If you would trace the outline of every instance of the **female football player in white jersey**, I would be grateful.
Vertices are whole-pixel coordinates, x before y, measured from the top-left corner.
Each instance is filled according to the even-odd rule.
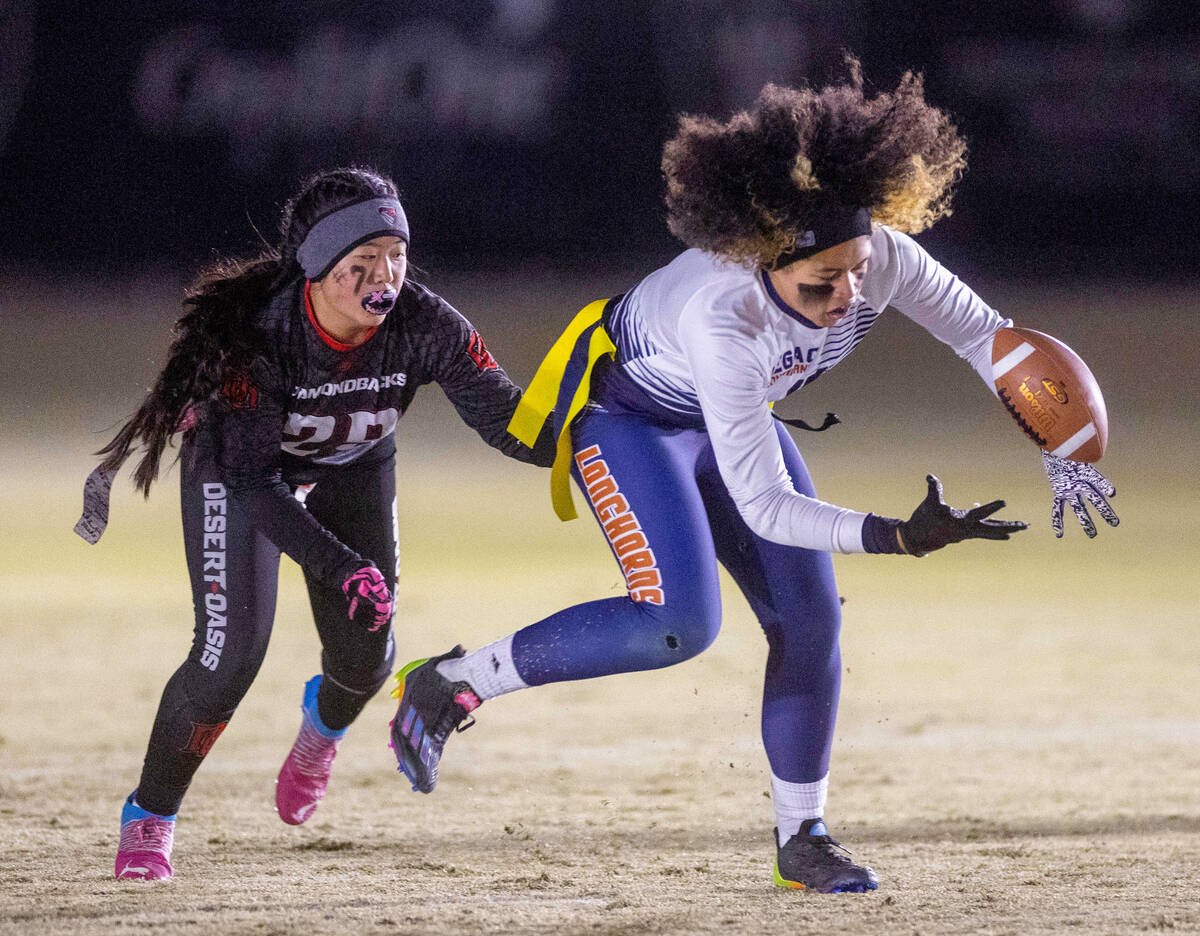
[[[582,489],[625,577],[628,595],[575,605],[465,656],[461,648],[404,667],[391,739],[401,767],[418,791],[432,791],[445,739],[483,701],[527,686],[672,665],[701,652],[714,640],[720,623],[717,564],[726,566],[766,632],[768,647],[761,723],[776,814],[776,884],[829,892],[874,890],[877,877],[838,848],[823,821],[840,677],[840,606],[830,552],[922,555],[969,538],[1004,540],[1026,524],[992,519],[1003,500],[961,511],[944,504],[938,479],[929,475],[927,496],[905,522],[818,501],[803,458],[769,407],[843,360],[890,305],[955,350],[990,385],[992,335],[1009,323],[910,239],[948,212],[951,189],[963,168],[965,144],[946,115],[925,102],[921,78],[907,73],[893,92],[867,96],[857,62],[851,62],[849,81],[816,91],[767,86],[753,106],[727,122],[685,116],[663,152],[670,228],[689,248],[621,296],[584,309],[545,360],[511,426],[517,437],[534,438],[549,411],[560,434],[554,501],[560,516],[572,515],[567,470]],[[1079,493],[1069,480],[1055,485],[1057,507]],[[1096,492],[1100,514],[1115,524],[1111,509]]]
[[[223,263],[201,275],[186,297],[166,366],[140,408],[104,451],[108,457],[87,481],[84,515],[75,530],[94,544],[107,523],[109,486],[117,469],[140,445],[144,449],[134,477],[147,496],[168,441],[181,431],[183,533],[195,612],[192,651],[165,686],[137,787],[124,802],[115,872],[122,879],[169,879],[176,815],[194,774],[230,719],[260,667],[271,635],[281,550],[302,566],[322,649],[322,671],[304,685],[301,730],[278,775],[274,801],[282,821],[300,825],[312,815],[324,794],[341,737],[390,674],[394,652],[391,617],[396,576],[395,429],[422,384],[439,383],[459,413],[488,443],[516,459],[549,467],[555,450],[551,435],[528,447],[506,431],[521,394],[491,356],[478,332],[451,305],[406,276],[410,230],[393,181],[365,169],[328,170],[310,178],[283,210],[280,244],[251,261]]]

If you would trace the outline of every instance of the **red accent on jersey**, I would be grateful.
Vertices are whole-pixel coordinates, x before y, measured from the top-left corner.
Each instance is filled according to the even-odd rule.
[[[191,754],[201,758],[206,756],[226,726],[227,722],[205,725],[193,723],[190,737],[182,750],[183,753]]]
[[[221,386],[220,392],[223,398],[233,407],[237,409],[256,409],[258,400],[258,391],[245,371],[234,371],[227,374]]]
[[[358,346],[342,342],[331,335],[321,326],[314,313],[311,300],[311,280],[306,280],[304,290],[305,307],[309,321],[323,342],[333,349],[340,352],[349,351]],[[370,339],[377,330],[377,327],[369,330],[364,341]]]
[[[467,352],[474,362],[479,371],[484,371],[498,368],[498,363],[487,349],[478,331],[473,330],[468,340],[467,347]]]

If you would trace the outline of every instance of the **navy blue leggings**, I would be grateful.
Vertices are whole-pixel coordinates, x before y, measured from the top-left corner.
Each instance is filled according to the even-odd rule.
[[[717,562],[727,569],[749,602],[766,635],[768,647],[762,714],[762,736],[772,771],[784,781],[813,782],[827,774],[840,685],[840,607],[830,554],[772,543],[755,535],[741,518],[721,478],[706,431],[658,427],[636,415],[589,408],[574,428],[574,474],[624,573],[628,596],[583,602],[518,631],[513,640],[513,661],[524,682],[533,685],[669,666],[699,654],[713,642],[719,630],[721,613]],[[798,492],[816,496],[803,459],[782,425],[776,427],[790,479]]]

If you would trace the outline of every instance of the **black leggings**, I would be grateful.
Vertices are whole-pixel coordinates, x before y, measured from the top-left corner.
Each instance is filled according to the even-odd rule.
[[[189,655],[166,684],[150,738],[137,793],[139,806],[161,815],[175,815],[197,768],[241,702],[262,663],[273,627],[280,551],[249,523],[246,506],[227,490],[210,455],[186,442],[182,456],[181,494],[184,541],[195,612],[194,640]],[[352,722],[389,676],[395,653],[391,627],[372,633],[348,620],[346,599],[340,590],[305,576],[310,602],[322,646],[322,680],[317,701],[321,720],[331,729],[341,729]],[[332,469],[310,488],[297,491],[311,515],[337,538],[377,566],[394,594],[397,562],[394,457],[366,466],[351,465]]]

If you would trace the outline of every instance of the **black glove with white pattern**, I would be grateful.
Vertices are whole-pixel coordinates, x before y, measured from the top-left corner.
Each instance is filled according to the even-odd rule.
[[[1074,461],[1053,455],[1043,450],[1042,458],[1053,492],[1053,502],[1051,512],[1051,524],[1056,537],[1061,538],[1063,534],[1064,506],[1070,505],[1088,537],[1095,538],[1098,530],[1088,512],[1085,501],[1090,502],[1099,514],[1112,527],[1119,525],[1119,519],[1107,499],[1115,495],[1115,488],[1092,464]]]

